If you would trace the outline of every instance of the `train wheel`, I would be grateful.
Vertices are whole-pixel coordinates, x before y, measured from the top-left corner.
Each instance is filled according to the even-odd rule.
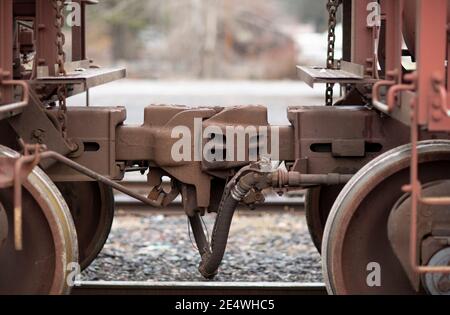
[[[329,294],[417,294],[410,283],[407,275],[391,246],[388,236],[388,222],[390,214],[396,203],[405,196],[401,189],[403,185],[410,184],[409,170],[411,150],[410,146],[403,146],[387,153],[374,160],[361,170],[344,188],[333,207],[325,229],[324,242],[322,249],[324,274]],[[450,141],[435,141],[421,142],[419,146],[420,170],[420,180],[424,184],[447,179],[450,166]],[[375,286],[368,282],[370,271],[375,266],[381,279]]]
[[[69,264],[78,262],[78,250],[75,227],[67,205],[56,187],[51,181],[40,169],[36,168],[29,176],[23,187],[23,239],[24,249],[20,252],[15,250],[13,228],[13,189],[0,189],[0,200],[7,218],[6,224],[8,233],[5,242],[0,248],[0,294],[65,294],[70,292],[70,288],[66,278],[72,270],[68,268]],[[17,153],[4,147],[0,147],[0,156],[13,156]]]
[[[81,268],[85,269],[95,260],[107,241],[112,226],[114,215],[114,199],[113,190],[109,187],[101,183],[95,182],[71,182],[69,183],[57,183],[57,186],[60,190],[70,209],[73,219],[74,219],[78,237],[79,251],[79,257]]]
[[[313,242],[317,250],[321,253],[323,236],[324,231],[327,219],[334,203],[337,197],[343,188],[342,184],[337,186],[319,186],[306,190],[305,201],[306,218],[309,231]]]

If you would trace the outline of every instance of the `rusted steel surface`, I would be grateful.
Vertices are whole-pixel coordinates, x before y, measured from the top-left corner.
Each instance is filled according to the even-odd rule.
[[[305,208],[307,224],[313,242],[319,252],[322,252],[322,244],[325,227],[329,214],[335,201],[345,185],[335,185],[329,186],[323,185],[325,186],[316,186],[306,190],[305,197]]]
[[[55,17],[55,12],[52,4],[53,0],[36,0],[35,13],[35,25],[37,42],[36,53],[37,67],[42,71],[51,75],[56,75],[55,66],[57,62],[57,48],[55,44],[57,36],[57,31]]]
[[[386,41],[385,48],[386,52],[385,61],[386,68],[385,69],[386,73],[391,72],[397,73],[397,82],[400,83],[402,79],[400,74],[402,69],[401,59],[402,55],[403,35],[402,36],[403,18],[403,10],[404,0],[397,0],[393,1],[383,1],[382,9],[386,12],[382,12],[386,15]]]
[[[230,175],[230,170],[242,167],[249,163],[250,144],[253,140],[249,139],[240,150],[246,153],[246,157],[239,162],[236,155],[224,162],[207,162],[202,155],[189,161],[174,161],[172,154],[173,145],[180,139],[173,138],[172,131],[178,126],[183,126],[189,129],[193,136],[210,126],[220,129],[222,133],[226,135],[226,128],[230,126],[251,127],[269,127],[267,142],[271,143],[271,127],[268,123],[267,108],[260,106],[249,106],[225,108],[203,108],[191,109],[180,106],[150,106],[145,109],[144,125],[139,127],[122,125],[117,129],[116,154],[116,161],[150,161],[151,171],[149,177],[149,182],[159,184],[161,177],[161,171],[182,184],[181,194],[187,199],[187,194],[195,194],[196,198],[188,207],[188,213],[200,208],[209,208],[211,204],[213,181],[214,177],[225,179]],[[280,127],[280,157],[284,160],[291,160],[293,156],[292,145],[292,127]],[[198,144],[202,149],[206,143],[201,140]],[[234,141],[234,147],[238,149],[238,144]],[[224,148],[217,148],[217,150],[224,150]]]
[[[413,55],[417,61],[417,72],[412,75],[406,75],[404,79],[413,83],[407,84],[399,84],[398,67],[393,68],[398,61],[398,55],[400,50],[398,34],[401,30],[401,24],[393,17],[399,17],[403,1],[397,0],[385,5],[388,23],[392,27],[386,43],[388,51],[387,60],[388,70],[393,70],[390,81],[380,82],[375,85],[373,92],[375,107],[387,113],[400,111],[397,94],[415,91],[415,97],[404,102],[400,102],[400,107],[411,107],[410,117],[412,153],[411,166],[411,183],[404,187],[404,191],[412,194],[412,201],[410,205],[412,219],[411,220],[409,238],[409,259],[408,264],[415,274],[415,285],[417,290],[419,288],[417,274],[426,273],[450,273],[450,268],[446,266],[424,266],[419,261],[428,261],[430,257],[420,259],[418,244],[421,237],[419,224],[423,223],[419,214],[419,206],[426,205],[433,207],[450,204],[450,199],[444,195],[431,198],[423,197],[422,183],[419,179],[419,153],[417,148],[421,137],[417,128],[425,128],[429,131],[450,131],[450,117],[448,108],[447,91],[448,82],[445,82],[447,71],[445,65],[447,55],[448,39],[447,33],[448,13],[448,0],[442,0],[429,2],[421,1],[406,6],[406,13],[410,16],[406,18],[405,25],[416,26],[416,41],[412,31],[408,30],[405,35],[406,41]],[[387,104],[383,104],[378,100],[379,88],[384,85],[388,86]],[[411,16],[415,16],[414,23]]]
[[[113,192],[111,188],[103,184],[96,182],[68,182],[64,183],[55,183],[60,191],[69,208],[73,218],[77,232],[79,251],[79,262],[82,270],[88,267],[97,257],[107,240],[110,232],[114,216],[115,205]]]
[[[306,174],[326,174],[330,173],[353,174],[365,164],[380,154],[405,143],[409,141],[409,131],[407,127],[393,119],[379,116],[376,112],[368,110],[362,107],[332,107],[326,108],[306,107],[290,108],[288,116],[295,130],[295,169]],[[316,128],[324,125],[328,128]]]
[[[417,212],[420,217],[420,221],[413,230],[417,231],[417,235],[410,235],[411,225],[404,222],[412,222],[410,215],[412,206],[412,199],[410,194],[405,194],[405,196],[399,200],[389,220],[389,230],[391,243],[404,268],[408,271],[408,275],[413,283],[418,289],[420,281],[420,273],[414,272],[411,262],[410,257],[411,250],[408,242],[408,236],[422,240],[424,240],[422,245],[415,242],[414,247],[418,249],[413,254],[415,258],[420,251],[420,261],[430,261],[433,255],[446,247],[447,242],[445,238],[450,229],[450,225],[446,219],[450,214],[447,205],[430,207],[423,203],[418,205]],[[423,187],[422,196],[428,198],[445,196],[450,190],[449,182],[444,180],[429,183]]]
[[[352,31],[351,52],[352,50],[351,58],[351,62],[365,66],[366,74],[370,76],[374,76],[374,63],[373,59],[374,51],[373,34],[372,29],[367,26],[367,12],[368,5],[373,1],[369,0],[352,0]]]
[[[450,204],[449,199],[446,195],[433,198],[428,197],[424,197],[422,184],[424,182],[419,173],[423,172],[420,162],[419,137],[418,128],[419,124],[417,108],[413,108],[412,120],[411,143],[412,148],[411,151],[410,184],[403,187],[404,192],[411,194],[411,217],[409,239],[409,263],[412,269],[415,274],[425,274],[429,273],[436,274],[450,274],[450,266],[448,261],[445,265],[436,266],[424,265],[419,257],[419,226],[423,222],[422,217],[419,213],[419,209],[420,205],[439,206],[443,205],[447,206]],[[441,218],[439,215],[431,224],[441,224],[448,217],[444,214]],[[443,230],[449,233],[448,225]],[[426,247],[421,249],[426,251]]]
[[[15,116],[8,120],[9,125],[13,128],[16,134],[27,143],[36,143],[45,145],[52,150],[65,154],[71,153],[71,151],[67,143],[63,138],[56,121],[45,111],[35,92],[30,91],[30,98],[28,106],[22,111],[21,115]],[[41,165],[47,167],[49,165]]]
[[[66,204],[50,179],[40,169],[35,169],[24,182],[24,190],[22,203],[26,206],[26,210],[23,214],[23,242],[28,245],[20,251],[15,250],[15,240],[13,232],[9,236],[0,251],[0,269],[2,273],[0,280],[0,294],[62,294],[70,292],[66,278],[68,274],[67,268],[68,264],[78,260],[76,232]],[[1,189],[0,194],[0,200],[6,212],[8,219],[9,228],[13,228],[14,224],[13,218],[15,205],[13,199],[12,189]],[[18,154],[6,148],[0,146],[0,155],[4,157],[15,158]]]
[[[416,54],[418,68],[417,87],[418,94],[417,101],[418,121],[419,125],[427,125],[430,130],[435,131],[448,130],[450,127],[450,119],[447,114],[448,105],[446,100],[440,100],[440,92],[435,85],[446,87],[445,82],[446,75],[445,66],[447,43],[447,9],[448,1],[444,0],[429,1],[418,1],[417,14],[417,37],[418,41],[416,49]],[[441,108],[446,108],[442,113]],[[432,105],[436,102],[437,105]]]
[[[117,107],[113,108],[85,107],[79,107],[75,108],[70,108],[67,113],[68,122],[67,126],[68,137],[78,145],[78,151],[71,153],[71,159],[76,162],[91,169],[96,172],[110,178],[119,180],[122,178],[124,167],[120,167],[120,161],[117,157],[117,137],[118,127],[126,120],[126,112],[124,108]],[[63,165],[55,165],[47,169],[48,173],[53,180],[57,182],[72,181],[84,181],[88,178]],[[50,117],[54,117],[57,113],[54,109],[48,113]],[[51,150],[66,154],[48,146],[46,146]]]
[[[417,39],[416,35],[417,31],[417,19],[416,15],[417,11],[417,1],[412,1],[404,0],[404,12],[403,17],[404,21],[402,30],[404,36],[405,42],[409,50],[413,57],[417,56],[416,55],[416,43]],[[447,8],[447,17],[450,18],[450,5]]]
[[[373,81],[364,78],[364,68],[359,66],[359,65],[352,68],[351,67],[353,64],[343,62],[340,69],[328,69],[320,67],[310,66],[300,66],[298,67],[300,79],[312,87],[318,83],[329,83],[336,84],[334,83],[345,84],[353,84],[372,83]],[[348,64],[348,68],[344,67]]]
[[[447,43],[448,1],[444,0],[435,1],[431,3],[422,0],[417,2],[417,53],[418,72],[417,81],[417,100],[413,103],[411,137],[412,148],[411,171],[411,183],[403,189],[412,194],[410,240],[410,263],[415,273],[424,274],[430,273],[439,274],[443,273],[450,274],[450,268],[447,264],[439,266],[435,265],[425,265],[418,256],[419,251],[418,246],[420,242],[419,237],[419,226],[421,222],[421,216],[419,216],[419,209],[420,205],[438,206],[450,204],[450,198],[444,195],[432,198],[424,197],[422,183],[419,173],[421,171],[418,147],[419,140],[418,127],[425,125],[429,131],[450,131],[450,120],[445,79],[447,73],[442,63],[445,63]],[[426,49],[427,45],[433,45],[433,49]],[[436,221],[441,222],[447,216]]]
[[[23,239],[22,226],[22,187],[23,183],[28,177],[33,170],[39,163],[40,159],[39,155],[28,156],[28,155],[12,157],[2,155],[0,158],[1,171],[0,180],[0,188],[8,188],[13,187],[14,189],[13,199],[15,207],[14,208],[14,230],[15,248],[19,251],[23,249],[23,244],[22,237]]]
[[[0,2],[0,72],[0,80],[11,80],[13,71],[13,61],[12,48],[11,46],[13,34],[13,29],[12,0],[6,0]],[[11,86],[6,86],[0,85],[0,104],[9,104],[12,100],[12,91]]]
[[[72,60],[75,61],[86,60],[86,1],[80,0],[75,0],[72,2],[79,4],[81,9],[80,16],[81,14],[81,25],[74,25],[72,28],[72,37],[73,41],[72,50]]]
[[[22,99],[18,101],[11,104],[0,105],[0,119],[5,118],[9,118],[21,112],[29,103],[29,87],[27,83],[23,81],[7,80],[2,80],[0,77],[0,86],[7,87],[11,87],[20,86],[22,89]]]
[[[398,256],[397,251],[400,246],[403,251],[408,251],[410,239],[410,227],[407,222],[413,220],[409,209],[397,206],[405,200],[405,195],[401,189],[403,184],[409,180],[409,170],[412,145],[407,145],[388,152],[368,164],[356,174],[338,198],[339,202],[334,205],[325,232],[323,249],[327,280],[330,292],[337,294],[350,294],[357,292],[361,294],[411,294],[424,293],[425,289],[409,279],[421,279],[415,272],[410,276],[403,266],[409,266],[407,270],[413,269],[408,253]],[[421,175],[421,180],[430,183],[448,179],[445,171],[450,165],[450,143],[446,141],[428,141],[419,144]],[[370,262],[379,263],[383,268],[383,280],[381,286],[367,286],[367,274],[354,272],[360,268],[366,268]],[[389,222],[388,226],[381,224],[373,224],[373,222]],[[392,243],[395,247],[394,253],[390,248]],[[422,208],[426,211],[435,211],[429,208]],[[421,227],[426,229],[426,220]],[[435,220],[433,226],[439,225]],[[397,209],[403,209],[399,214]],[[400,263],[398,257],[404,261]],[[425,242],[421,245],[430,245]]]
[[[202,256],[201,273],[208,278],[214,276],[225,252],[228,234],[234,211],[239,203],[254,207],[264,200],[262,190],[272,188],[280,193],[299,188],[310,188],[308,222],[317,247],[325,234],[324,256],[328,286],[333,293],[443,293],[450,285],[440,275],[450,271],[446,264],[449,232],[447,207],[450,203],[448,177],[445,172],[448,161],[448,143],[444,142],[450,130],[450,111],[447,92],[450,85],[448,61],[449,51],[448,28],[450,7],[447,0],[384,0],[376,2],[368,0],[329,0],[327,6],[330,19],[326,69],[314,67],[301,68],[302,77],[312,85],[317,82],[327,83],[327,105],[333,105],[331,89],[335,83],[345,87],[343,98],[332,107],[292,107],[288,111],[290,126],[270,126],[266,107],[260,106],[190,108],[182,106],[148,106],[144,111],[144,123],[140,126],[126,125],[126,110],[120,107],[100,108],[90,105],[88,92],[85,107],[67,108],[66,98],[125,76],[125,69],[98,69],[86,57],[86,6],[97,1],[75,0],[81,7],[81,25],[72,29],[72,61],[66,59],[65,37],[62,31],[65,11],[61,0],[1,0],[0,8],[0,143],[23,150],[22,155],[7,154],[0,159],[0,244],[22,250],[31,263],[35,258],[25,245],[33,234],[44,233],[37,246],[47,253],[76,255],[74,225],[79,231],[81,265],[85,268],[99,252],[108,234],[113,214],[112,189],[118,190],[152,207],[165,207],[181,195],[184,212],[190,217]],[[356,270],[367,270],[364,264],[376,257],[383,263],[384,271],[393,276],[372,292],[364,286],[362,275],[351,275]],[[60,262],[46,262],[47,275],[41,291],[65,292],[67,288],[60,282],[65,273]],[[191,159],[175,159],[172,150],[179,139],[172,136],[179,125],[193,135]],[[119,184],[126,172],[147,172],[148,195],[143,196]],[[335,25],[341,3],[344,11],[344,60],[334,61]],[[203,233],[199,217],[209,212],[218,212],[212,241],[208,240]],[[65,216],[68,207],[48,178],[30,184],[29,178],[40,177],[41,172],[32,171],[38,163],[59,186],[72,211],[72,216]],[[207,141],[226,134],[225,140],[209,149],[228,157],[224,160],[209,160],[200,154],[210,145]],[[17,289],[36,290],[35,276],[42,275],[21,260],[30,273],[17,284]],[[245,142],[225,132],[229,128],[266,128],[267,132],[244,133]],[[33,67],[23,67],[21,58],[31,53],[37,54]],[[280,167],[270,162],[265,155],[279,148]],[[416,71],[404,69],[402,55],[410,56],[417,67]],[[53,218],[50,231],[46,231],[42,213]],[[0,271],[3,259],[19,262],[19,254],[3,258],[0,250]],[[46,203],[45,194],[55,197],[58,205]],[[216,130],[203,139],[196,134],[205,130]],[[7,229],[14,231],[14,237],[5,240]],[[163,184],[163,177],[170,177],[168,190]],[[49,244],[56,238],[60,241],[54,249]],[[266,139],[269,145],[265,149],[259,139]],[[409,49],[402,50],[403,36]],[[21,209],[30,206],[32,214]],[[44,197],[37,195],[45,187]]]
[[[48,151],[40,154],[42,159],[50,159],[55,160],[70,168],[75,170],[80,173],[94,180],[104,184],[113,188],[146,204],[150,206],[157,207],[162,207],[162,200],[154,201],[144,197],[125,187],[112,180],[97,173],[55,152]]]

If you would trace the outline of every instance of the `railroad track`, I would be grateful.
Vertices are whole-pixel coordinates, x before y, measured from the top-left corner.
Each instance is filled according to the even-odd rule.
[[[323,284],[315,283],[236,283],[201,282],[197,283],[185,282],[172,282],[158,283],[136,282],[81,282],[79,286],[75,287],[72,292],[72,295],[142,295],[155,296],[159,295],[182,296],[210,296],[214,295],[229,296],[273,296],[296,295],[327,295],[326,289]]]
[[[256,212],[291,212],[302,211],[304,208],[305,199],[303,193],[299,193],[286,196],[279,197],[274,194],[272,194],[266,197],[266,202],[260,205],[256,208]],[[165,209],[158,209],[152,208],[130,197],[120,193],[116,193],[115,196],[116,209],[128,212],[145,212],[150,211],[156,213],[178,214],[183,212],[183,208],[181,198],[178,197],[170,206]],[[148,187],[145,182],[137,181],[124,181],[123,184],[126,187],[143,196],[148,195]],[[237,211],[244,212],[254,212],[245,207],[240,207]]]
[[[166,208],[162,209],[153,208],[142,203],[131,200],[119,199],[121,200],[116,200],[115,204],[116,210],[125,212],[130,213],[145,213],[149,212],[153,214],[160,214],[175,215],[184,214],[184,210],[181,203],[176,202],[172,204]],[[304,204],[300,203],[269,203],[259,204],[255,211],[243,206],[239,206],[236,211],[242,214],[261,213],[283,213],[302,212],[304,209]]]

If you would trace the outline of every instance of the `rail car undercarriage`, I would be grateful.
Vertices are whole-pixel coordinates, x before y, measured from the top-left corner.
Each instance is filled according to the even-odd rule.
[[[327,5],[330,15],[330,47],[326,68],[298,67],[301,78],[310,84],[327,83],[327,106],[291,107],[288,111],[290,126],[269,126],[267,109],[262,106],[191,108],[180,106],[150,105],[144,111],[144,123],[140,126],[126,125],[126,110],[121,107],[80,107],[66,107],[66,99],[101,84],[125,77],[125,68],[103,69],[96,66],[85,57],[85,8],[96,1],[76,0],[83,13],[82,25],[72,27],[72,60],[67,62],[64,48],[64,0],[1,0],[0,6],[0,293],[66,293],[70,291],[67,265],[78,262],[83,270],[97,257],[108,236],[114,214],[113,188],[156,208],[168,207],[180,194],[200,253],[200,274],[211,280],[217,273],[224,255],[235,208],[241,203],[253,208],[264,202],[264,192],[270,189],[282,194],[294,189],[307,189],[306,212],[312,239],[323,256],[324,273],[330,294],[450,294],[450,177],[447,171],[450,165],[450,118],[447,95],[448,85],[448,5],[447,0],[381,0],[380,14],[372,25],[368,19],[373,2],[366,0],[329,0]],[[119,184],[127,172],[147,173],[148,197],[141,196]],[[333,57],[335,14],[341,6],[344,19],[344,59],[337,61]],[[201,216],[216,213],[216,221],[211,239],[204,234]],[[336,83],[342,87],[343,98],[333,102],[333,87]],[[401,58],[414,60],[415,69],[406,69]],[[381,279],[369,279],[379,267]],[[409,49],[402,49],[403,37]],[[169,190],[163,179],[170,179]]]

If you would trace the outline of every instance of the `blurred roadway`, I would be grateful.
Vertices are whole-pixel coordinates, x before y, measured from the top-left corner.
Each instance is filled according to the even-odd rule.
[[[143,124],[143,108],[152,104],[160,105],[165,104],[193,106],[219,106],[250,105],[266,105],[269,110],[269,123],[276,125],[288,125],[287,114],[287,107],[302,105],[324,105],[324,87],[319,85],[314,89],[299,81],[156,81],[134,80],[123,80],[105,85],[90,90],[90,106],[126,106],[128,111],[127,124]],[[69,105],[84,106],[86,102],[86,95],[82,94],[69,99]]]

